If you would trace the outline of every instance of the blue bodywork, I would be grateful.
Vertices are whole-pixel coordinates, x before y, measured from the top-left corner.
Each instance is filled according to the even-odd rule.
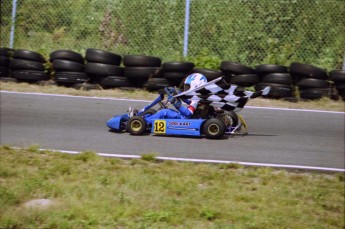
[[[207,120],[203,119],[155,119],[151,128],[150,132],[156,135],[175,135],[196,136],[202,136],[202,124]],[[119,132],[126,131],[126,124],[129,119],[128,114],[118,115],[113,117],[106,122],[107,126],[114,131]]]
[[[118,115],[113,117],[107,121],[107,127],[115,131],[124,131],[123,127],[125,126],[121,125],[129,120],[129,118],[128,114],[124,114],[122,115]]]
[[[203,119],[157,119],[153,121],[153,124],[151,128],[151,133],[158,135],[175,135],[194,136],[201,136],[202,134],[202,124],[207,120]]]
[[[200,119],[157,119],[153,120],[152,125],[147,131],[156,135],[170,135],[193,136],[203,136],[203,123],[208,119],[204,119],[198,118]],[[128,114],[123,114],[119,115],[116,115],[107,121],[107,127],[116,132],[123,132],[127,131],[127,124],[130,118]],[[140,110],[136,115],[141,116],[145,115],[144,112],[158,104],[163,108],[166,108],[165,104],[161,102],[165,96],[161,93],[154,101],[147,106]],[[225,133],[230,134],[234,132],[239,126],[233,126],[231,127],[227,127]],[[166,90],[168,94],[169,92]]]
[[[150,133],[157,135],[170,135],[191,136],[203,136],[202,127],[203,123],[208,119],[155,119],[150,129]],[[127,122],[129,118],[128,114],[124,114],[122,115],[118,115],[113,117],[107,121],[107,126],[114,131],[118,132],[122,132],[126,131],[127,126]],[[230,135],[236,127],[228,127],[225,133]]]

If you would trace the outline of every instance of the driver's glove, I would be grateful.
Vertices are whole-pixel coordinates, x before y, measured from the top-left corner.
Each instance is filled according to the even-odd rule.
[[[178,111],[180,107],[181,107],[182,103],[180,99],[175,99],[175,103],[174,101],[173,105]]]
[[[168,96],[168,101],[177,109],[179,109],[181,107],[182,103],[180,99],[175,98],[172,96]]]

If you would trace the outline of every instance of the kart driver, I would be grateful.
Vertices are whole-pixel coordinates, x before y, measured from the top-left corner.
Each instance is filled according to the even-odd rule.
[[[183,100],[188,106],[186,107],[182,106],[182,102],[180,99],[177,99],[170,95],[167,100],[177,109],[175,110],[169,108],[160,110],[154,114],[147,116],[143,116],[148,125],[152,125],[153,119],[186,119],[191,118],[194,113],[197,109],[199,105],[199,100]],[[231,97],[231,102],[239,105],[239,106],[243,105],[250,99],[252,99],[262,95],[266,95],[270,92],[270,87],[267,87],[263,90],[252,93],[250,92],[244,91],[244,88],[235,86],[235,88]],[[203,75],[199,73],[193,73],[186,78],[184,82],[184,91],[190,90],[203,85],[207,83],[207,78]],[[137,111],[130,107],[129,110],[129,117],[136,115]],[[216,109],[221,109],[219,108],[213,108]]]
[[[187,107],[183,106],[182,105],[182,101],[171,96],[168,96],[168,100],[176,109],[177,110],[169,109],[170,108],[160,110],[154,114],[150,116],[145,116],[144,118],[148,125],[151,125],[153,120],[156,119],[187,119],[191,117],[193,115],[196,110],[198,105],[198,101],[188,100],[182,100],[189,105]],[[203,75],[199,73],[193,73],[186,78],[184,82],[184,91],[186,91],[190,89],[193,89],[207,83],[207,78]],[[136,114],[130,106],[129,111],[129,115],[130,117]]]

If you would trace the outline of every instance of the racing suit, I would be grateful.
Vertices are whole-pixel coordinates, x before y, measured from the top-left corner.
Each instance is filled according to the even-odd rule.
[[[182,101],[189,105],[186,107],[182,106],[181,100],[177,99],[172,99],[171,102],[177,110],[169,109],[163,109],[159,111],[152,115],[144,116],[144,118],[148,125],[152,125],[152,121],[155,119],[186,119],[191,118],[194,113],[199,105],[199,101],[183,99]],[[229,99],[227,100],[234,106],[234,110],[238,112],[242,109],[249,99],[252,99],[262,95],[263,93],[266,94],[269,92],[260,91],[254,92],[245,91],[237,92],[232,91]]]
[[[194,113],[197,108],[198,104],[198,101],[186,100],[182,101],[188,104],[187,108],[181,105],[181,101],[177,101],[174,103],[172,103],[177,110],[169,109],[163,109],[150,116],[145,116],[144,118],[148,125],[151,125],[153,120],[156,119],[163,119],[161,118],[168,119],[187,119],[191,117]]]

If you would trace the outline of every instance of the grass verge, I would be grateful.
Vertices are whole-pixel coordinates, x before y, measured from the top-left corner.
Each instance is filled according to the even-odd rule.
[[[125,160],[101,157],[92,152],[85,152],[76,155],[72,155],[46,151],[39,151],[37,146],[19,150],[6,146],[0,146],[0,228],[202,228],[344,228],[344,186],[345,178],[343,173],[309,173],[251,167],[247,168],[237,165],[220,165],[181,163],[169,161],[161,162],[154,160],[154,155],[143,155],[142,159]],[[34,199],[51,199],[54,204],[47,208],[26,207],[25,203]]]

